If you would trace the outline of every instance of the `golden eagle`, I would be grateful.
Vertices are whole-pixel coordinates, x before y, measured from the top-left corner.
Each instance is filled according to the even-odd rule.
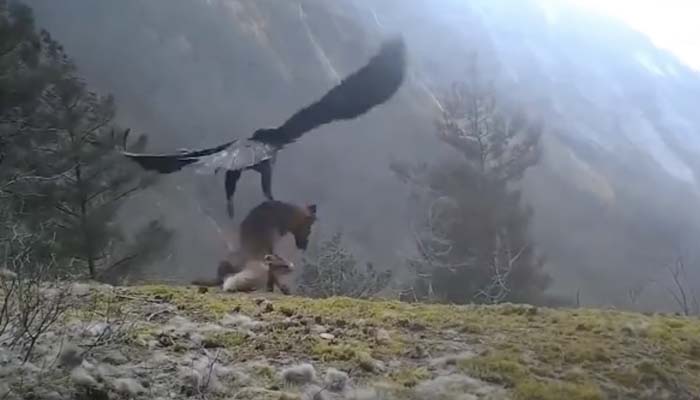
[[[232,198],[242,171],[249,170],[257,171],[261,176],[261,185],[264,196],[269,200],[273,200],[271,188],[272,170],[277,152],[284,146],[297,140],[305,133],[330,122],[355,118],[390,99],[397,91],[403,82],[405,74],[405,47],[402,37],[388,39],[382,44],[377,54],[372,57],[366,65],[348,76],[317,101],[298,111],[281,125],[275,128],[265,128],[255,131],[252,136],[246,139],[236,139],[212,148],[197,150],[183,150],[177,153],[165,154],[152,154],[121,152],[127,157],[137,162],[142,168],[166,174],[178,171],[187,165],[199,165],[198,171],[211,171],[215,173],[222,169],[226,170],[225,177],[225,187],[228,216],[234,218]]]

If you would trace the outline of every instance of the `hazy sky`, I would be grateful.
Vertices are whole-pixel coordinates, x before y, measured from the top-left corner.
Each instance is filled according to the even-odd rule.
[[[623,21],[633,28],[647,34],[658,47],[668,50],[675,54],[680,60],[696,70],[700,71],[700,0],[570,0],[575,3],[614,17]]]

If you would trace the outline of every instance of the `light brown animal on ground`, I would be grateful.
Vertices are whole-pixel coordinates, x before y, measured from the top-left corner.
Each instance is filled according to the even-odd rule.
[[[253,268],[258,274],[261,269],[260,263],[264,264],[264,268],[267,272],[267,278],[273,285],[277,285],[283,293],[288,294],[289,292],[287,285],[282,282],[280,278],[292,272],[295,264],[275,254],[267,254],[263,256],[262,260],[256,260],[247,257],[240,251],[234,253],[226,260],[222,260],[219,264],[217,270],[216,277],[212,279],[198,279],[191,282],[194,285],[206,287],[223,285],[224,281],[229,277],[240,273],[247,268]],[[242,276],[250,276],[250,271]]]
[[[296,247],[303,251],[307,248],[312,226],[316,220],[316,212],[317,208],[315,204],[302,206],[275,200],[263,202],[251,210],[241,223],[239,229],[239,236],[241,247],[241,251],[248,255],[249,259],[261,259],[266,255],[275,253],[275,245],[286,233],[291,233],[294,237]],[[268,291],[274,291],[274,282],[268,278],[267,287]],[[253,270],[262,271],[259,267]]]
[[[229,274],[224,277],[222,285],[222,290],[229,292],[250,292],[266,286],[270,292],[277,286],[284,295],[290,294],[289,288],[282,278],[293,270],[293,264],[281,257],[275,254],[266,254],[262,260],[254,258],[248,258],[240,271],[233,274]]]

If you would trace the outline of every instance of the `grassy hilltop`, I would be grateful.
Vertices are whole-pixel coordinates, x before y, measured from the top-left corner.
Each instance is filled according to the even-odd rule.
[[[28,398],[87,398],[330,399],[514,399],[518,400],[673,399],[697,399],[700,394],[700,320],[677,316],[647,315],[609,310],[577,309],[550,309],[506,304],[497,306],[449,306],[334,298],[323,300],[265,294],[225,294],[215,290],[205,294],[192,287],[148,286],[127,288],[75,285],[72,296],[78,301],[37,344],[38,359],[29,368],[5,359],[0,375],[0,391],[10,388]]]

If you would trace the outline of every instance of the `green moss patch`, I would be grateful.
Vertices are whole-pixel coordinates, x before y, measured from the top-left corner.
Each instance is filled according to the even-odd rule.
[[[571,400],[601,400],[605,398],[601,390],[596,386],[592,384],[577,384],[557,382],[543,382],[529,379],[519,383],[515,388],[514,395],[515,400],[560,400],[564,399]]]
[[[223,346],[239,359],[253,359],[257,357],[280,357],[297,360],[310,360],[367,374],[388,373],[389,379],[400,387],[409,388],[430,377],[429,358],[412,357],[409,350],[421,346],[430,357],[452,354],[456,344],[480,352],[476,357],[459,361],[457,366],[463,373],[508,388],[516,399],[565,399],[642,398],[661,389],[680,398],[687,393],[700,393],[700,320],[666,315],[643,315],[629,312],[586,309],[552,309],[508,304],[495,306],[455,306],[399,303],[395,301],[363,300],[344,298],[314,299],[258,293],[254,294],[199,293],[194,287],[176,287],[157,285],[120,289],[117,295],[94,294],[96,299],[105,304],[123,306],[121,311],[127,313],[139,303],[165,302],[174,305],[180,314],[195,321],[216,322],[228,313],[239,312],[264,323],[250,338],[236,332],[211,334],[211,346]],[[400,366],[387,371],[377,371],[377,360],[386,362],[400,360]],[[324,338],[313,328],[322,325],[333,335],[333,339]],[[257,300],[267,298],[273,307],[262,307]],[[381,339],[376,336],[379,328],[386,330]],[[140,335],[148,335],[151,331],[140,331]]]

